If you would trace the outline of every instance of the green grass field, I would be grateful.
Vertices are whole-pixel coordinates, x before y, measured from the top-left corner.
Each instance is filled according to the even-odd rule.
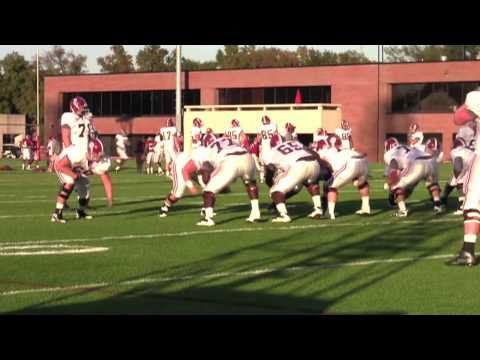
[[[451,209],[447,214],[434,216],[427,192],[421,184],[408,202],[411,212],[408,218],[393,218],[383,189],[382,166],[372,165],[371,172],[372,217],[359,217],[354,214],[361,204],[357,194],[351,186],[340,192],[337,220],[311,220],[305,217],[311,211],[311,202],[305,190],[288,203],[293,222],[287,224],[272,224],[268,211],[267,188],[262,184],[260,189],[263,223],[251,224],[244,222],[249,213],[249,202],[240,181],[233,185],[231,193],[218,195],[216,209],[216,228],[197,227],[201,197],[185,197],[172,210],[168,218],[159,218],[157,210],[171,187],[168,178],[137,174],[131,161],[124,172],[113,174],[115,203],[113,208],[107,208],[99,178],[92,178],[92,220],[75,220],[73,211],[65,211],[69,224],[51,224],[50,217],[58,188],[54,174],[20,171],[20,162],[0,160],[0,164],[10,164],[16,171],[0,172],[0,255],[0,313],[5,314],[480,314],[476,285],[479,268],[448,267],[443,263],[459,250],[463,237],[462,217],[452,215],[457,199],[450,199]],[[449,166],[442,167],[441,187],[449,175]],[[77,203],[73,196],[68,203],[73,206]],[[46,254],[28,255],[40,251]]]

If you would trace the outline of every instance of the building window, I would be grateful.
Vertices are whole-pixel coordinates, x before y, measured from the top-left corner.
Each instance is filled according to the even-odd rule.
[[[311,87],[277,87],[255,88],[222,88],[218,89],[218,93],[219,105],[263,104],[275,104],[294,103],[297,91],[299,89],[302,97],[302,103],[331,103],[331,86],[313,86]]]
[[[136,91],[114,92],[64,93],[63,96],[63,112],[69,112],[69,103],[72,98],[76,96],[81,96],[85,98],[93,115],[99,117],[127,115],[136,116],[169,115],[174,115],[176,103],[175,100],[175,90],[160,90],[156,91]],[[182,90],[182,101],[183,105],[200,105],[200,90],[196,89],[192,90]]]
[[[14,144],[15,142],[15,137],[19,135],[20,134],[3,134],[3,144],[5,145],[10,144]]]
[[[453,108],[462,104],[467,93],[478,88],[480,84],[480,82],[462,82],[448,83],[445,82],[441,83],[404,84],[392,84],[392,113],[448,113],[453,112]]]

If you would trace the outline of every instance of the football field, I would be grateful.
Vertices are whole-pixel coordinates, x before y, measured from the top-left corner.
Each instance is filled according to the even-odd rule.
[[[427,190],[421,183],[407,203],[410,210],[408,218],[393,218],[383,188],[383,166],[371,164],[371,216],[363,218],[353,213],[360,208],[360,198],[352,186],[340,190],[336,220],[312,220],[305,217],[313,207],[305,189],[287,203],[293,222],[286,224],[271,224],[267,186],[260,185],[260,199],[263,221],[255,224],[245,222],[250,210],[248,199],[240,180],[233,185],[230,193],[217,196],[215,227],[200,227],[195,225],[200,218],[201,197],[187,196],[172,208],[167,218],[158,218],[158,210],[170,188],[170,180],[165,177],[136,174],[134,162],[128,162],[126,170],[112,176],[114,191],[114,207],[106,207],[105,195],[98,177],[92,177],[91,220],[76,220],[73,211],[66,210],[67,225],[49,222],[58,187],[54,174],[20,171],[20,162],[0,160],[0,164],[10,164],[15,170],[0,172],[0,314],[381,314],[480,314],[477,286],[480,268],[448,267],[444,262],[459,251],[463,238],[463,218],[452,214],[456,206],[456,191],[450,201],[450,209],[446,214],[434,215]],[[442,189],[449,175],[450,165],[443,165],[441,175]],[[77,204],[73,193],[68,203],[73,207]]]

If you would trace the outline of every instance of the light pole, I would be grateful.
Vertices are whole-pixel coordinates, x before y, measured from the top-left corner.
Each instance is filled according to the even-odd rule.
[[[181,46],[177,44],[176,51],[176,123],[177,133],[181,133],[182,129],[181,102]]]

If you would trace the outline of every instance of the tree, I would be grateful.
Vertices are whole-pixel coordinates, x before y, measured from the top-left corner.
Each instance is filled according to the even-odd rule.
[[[112,45],[110,48],[112,54],[102,57],[98,57],[97,60],[98,65],[101,67],[101,72],[106,73],[123,73],[130,72],[134,71],[133,61],[132,56],[127,53],[123,45]]]
[[[62,46],[54,45],[50,51],[46,51],[44,55],[39,57],[40,68],[48,75],[74,75],[84,73],[86,72],[86,63],[87,57],[82,55],[75,55],[72,51],[66,52]]]
[[[170,64],[167,64],[166,60],[169,53],[168,50],[163,48],[159,45],[146,45],[143,49],[138,52],[136,58],[137,70],[143,72],[153,72],[170,71],[172,70]]]
[[[434,61],[441,61],[444,56],[446,60],[478,59],[480,54],[480,45],[404,45],[399,47],[393,46],[384,47],[385,60],[388,62],[411,62]]]

